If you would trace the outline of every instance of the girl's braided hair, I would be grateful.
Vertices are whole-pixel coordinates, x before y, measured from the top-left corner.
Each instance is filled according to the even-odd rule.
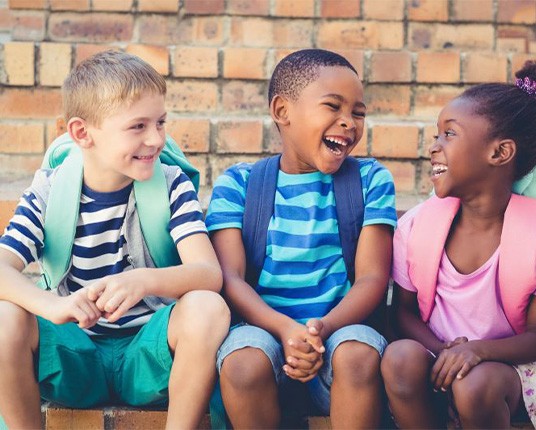
[[[489,139],[512,139],[516,144],[517,153],[515,159],[515,180],[520,179],[532,170],[536,164],[536,61],[527,61],[523,67],[515,73],[516,84],[496,83],[480,84],[466,90],[459,96],[474,102],[475,114],[485,117],[489,123]]]

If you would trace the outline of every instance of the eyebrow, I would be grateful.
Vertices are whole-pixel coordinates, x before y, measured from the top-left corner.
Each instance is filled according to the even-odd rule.
[[[344,97],[338,94],[330,93],[323,96],[325,98],[329,97],[334,98],[340,101],[341,102],[345,101]],[[355,106],[359,106],[365,108],[366,110],[366,106],[363,102],[359,102],[355,104]]]

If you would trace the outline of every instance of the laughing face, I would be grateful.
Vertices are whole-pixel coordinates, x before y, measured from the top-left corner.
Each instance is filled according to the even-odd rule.
[[[283,152],[281,160],[281,169],[287,173],[303,173],[318,171],[328,174],[335,173],[363,135],[366,107],[363,101],[363,87],[357,75],[350,68],[336,66],[321,68],[317,79],[305,87],[296,101],[283,100],[284,108],[280,117],[274,117],[279,126],[283,142]]]

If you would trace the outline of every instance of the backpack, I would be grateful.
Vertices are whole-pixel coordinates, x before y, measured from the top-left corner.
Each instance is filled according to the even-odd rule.
[[[249,175],[246,193],[242,230],[242,237],[244,245],[246,258],[246,280],[251,286],[256,287],[263,266],[266,254],[266,241],[269,222],[273,214],[277,180],[281,154],[263,159],[254,164]],[[355,257],[358,241],[364,218],[364,205],[360,172],[358,159],[347,157],[333,177],[334,189],[338,224],[343,256],[350,282],[353,283],[355,278]]]
[[[78,217],[83,175],[82,151],[75,145],[69,134],[65,133],[54,140],[46,152],[41,167],[46,168],[58,168],[51,186],[44,222],[44,242],[42,258],[43,266],[43,281],[40,287],[55,288],[69,268]],[[157,267],[165,267],[180,264],[176,247],[167,229],[170,217],[169,201],[167,183],[160,163],[178,166],[188,175],[197,191],[199,186],[199,171],[190,164],[176,142],[167,134],[165,145],[155,165],[153,177],[146,181],[134,181],[134,189],[137,210],[143,235],[152,259]]]
[[[524,332],[526,327],[526,312],[529,301],[536,286],[535,278],[536,248],[536,221],[534,217],[536,210],[536,199],[512,194],[504,218],[503,230],[501,234],[498,276],[499,292],[505,314],[509,323],[517,334]],[[460,205],[459,199],[451,197],[441,199],[434,196],[425,202],[415,216],[408,242],[408,271],[411,281],[417,288],[417,297],[420,313],[425,323],[429,320],[433,309],[440,261],[449,231]]]

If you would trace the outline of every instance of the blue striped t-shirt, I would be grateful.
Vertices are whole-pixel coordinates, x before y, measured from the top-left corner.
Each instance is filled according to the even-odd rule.
[[[125,218],[128,202],[134,186],[130,185],[120,190],[106,193],[94,191],[83,184],[77,228],[72,250],[72,265],[66,280],[69,291],[73,292],[88,285],[102,277],[133,269],[129,252],[129,245],[125,238]],[[19,256],[26,265],[34,261],[38,261],[42,253],[43,243],[44,207],[31,186],[22,196],[14,215],[0,240],[0,247],[7,249]],[[175,243],[192,234],[199,233],[206,233],[202,211],[193,185],[187,176],[177,167],[163,166],[168,169],[177,169],[169,190],[171,216],[168,228]],[[113,333],[120,329],[129,329],[143,325],[148,321],[154,312],[141,300],[117,321],[112,324],[102,317],[95,326],[85,331],[91,334],[106,334]],[[41,182],[48,180],[52,171],[48,170],[37,171],[35,181]]]
[[[309,319],[322,317],[338,304],[351,287],[345,267],[339,235],[332,176],[317,172],[302,174],[288,174],[279,170],[273,214],[270,221],[267,234],[266,257],[256,290],[265,302],[278,311],[302,323]],[[207,229],[213,231],[228,228],[242,228],[242,224],[247,184],[252,164],[242,163],[231,167],[216,180],[206,219]],[[396,218],[394,184],[390,172],[374,159],[359,159],[364,201],[364,225],[385,224],[396,227]]]

